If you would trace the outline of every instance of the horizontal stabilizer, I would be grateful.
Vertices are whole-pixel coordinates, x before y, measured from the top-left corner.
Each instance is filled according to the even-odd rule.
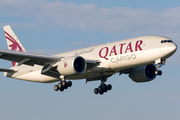
[[[17,72],[17,71],[12,69],[8,69],[0,68],[0,72]]]

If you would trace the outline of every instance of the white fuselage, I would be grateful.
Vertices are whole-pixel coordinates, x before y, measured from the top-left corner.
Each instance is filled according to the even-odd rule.
[[[156,61],[160,59],[166,59],[172,55],[176,51],[177,47],[169,38],[158,36],[141,36],[143,37],[139,37],[120,41],[105,44],[86,48],[72,51],[55,55],[54,56],[62,57],[79,56],[83,57],[86,60],[96,60],[101,61],[99,65],[89,70],[86,70],[84,73],[67,76],[66,79],[79,79],[90,78],[95,76],[99,76],[103,73],[104,74],[111,74],[116,73],[121,70],[135,67],[149,64],[153,64]],[[11,69],[17,70],[17,72],[12,75],[8,75],[6,71],[4,75],[7,77],[10,77],[18,79],[30,81],[35,82],[42,82],[47,83],[51,82],[60,81],[60,79],[55,78],[44,75],[41,74],[41,69],[42,71],[43,66],[36,65],[32,66],[24,65],[19,65],[21,66],[16,66]],[[161,42],[164,40],[169,40],[169,42]]]

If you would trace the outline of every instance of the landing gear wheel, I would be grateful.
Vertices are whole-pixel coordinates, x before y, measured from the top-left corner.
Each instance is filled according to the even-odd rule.
[[[59,82],[58,87],[60,91],[64,91],[64,87],[63,87],[61,82],[60,84]]]
[[[101,96],[102,95],[105,93],[102,91],[99,92]]]
[[[112,85],[110,84],[108,84],[107,89],[110,90],[112,89]]]
[[[113,89],[112,88],[112,85],[111,84],[105,85],[107,84],[101,84],[99,87],[94,89],[94,93],[96,94],[100,93],[98,94],[102,95],[109,90]]]
[[[64,91],[64,89],[68,89],[67,88],[72,86],[72,82],[71,81],[65,82],[67,81],[61,81],[58,83],[59,84],[54,86],[54,90],[56,91],[61,90],[59,91]]]
[[[69,88],[68,87],[67,84],[64,88],[65,89]]]
[[[55,91],[58,91],[59,87],[58,89],[58,85],[55,85],[54,88]]]
[[[58,89],[62,92],[63,90],[64,92],[64,88],[62,87]]]
[[[98,89],[99,92],[103,91],[102,86],[99,86]]]
[[[162,75],[162,71],[160,70],[158,70],[154,73],[157,73],[155,74],[161,76]]]
[[[66,81],[62,81],[62,86],[66,86],[67,82]]]
[[[98,88],[95,88],[94,91],[95,94],[98,94]]]
[[[64,88],[65,89],[69,88],[68,87],[68,85],[66,81],[62,81],[62,85]]]
[[[102,86],[102,90],[105,92],[107,92],[107,88],[106,84],[103,84]]]
[[[107,89],[106,88],[106,84],[103,84],[101,85],[103,90]]]
[[[62,87],[62,83],[59,83],[58,86],[58,88],[61,88]]]
[[[162,75],[162,71],[160,69],[158,72],[159,77],[160,76]]]
[[[107,92],[108,90],[106,85],[106,89],[105,87],[104,92]]]
[[[67,82],[69,88],[70,87],[72,86],[72,82],[70,81]]]

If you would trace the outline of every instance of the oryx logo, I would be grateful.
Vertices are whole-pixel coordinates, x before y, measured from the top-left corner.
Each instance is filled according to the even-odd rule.
[[[6,39],[7,39],[12,42],[12,44],[8,46],[11,47],[11,50],[15,50],[15,52],[18,48],[18,51],[24,51],[22,49],[15,39],[5,31],[4,31],[6,35]]]
[[[65,61],[64,63],[64,67],[65,69],[68,65]]]
[[[19,51],[23,51],[21,47],[14,38],[5,31],[3,32],[5,32],[5,36],[7,40],[11,41],[12,44],[10,46],[8,43],[8,47],[11,49],[9,50]],[[16,62],[12,62],[12,65],[15,66]]]

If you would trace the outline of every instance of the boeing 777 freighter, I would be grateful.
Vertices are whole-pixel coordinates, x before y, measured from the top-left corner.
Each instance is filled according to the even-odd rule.
[[[161,75],[163,73],[160,69],[161,66],[166,63],[166,59],[173,55],[177,51],[177,46],[170,38],[159,36],[144,36],[123,40],[91,47],[76,50],[72,51],[49,56],[45,55],[32,54],[28,53],[19,40],[9,25],[4,26],[4,31],[9,51],[7,50],[0,50],[0,58],[6,60],[13,61],[12,63],[13,67],[6,69],[0,68],[0,72],[4,72],[4,76],[7,77],[23,80],[34,82],[46,83],[50,83],[59,81],[59,83],[53,87],[55,91],[63,91],[68,88],[72,86],[72,82],[67,80],[87,79],[85,82],[101,80],[100,86],[94,89],[95,94],[102,94],[112,89],[111,84],[106,85],[105,83],[109,77],[116,73],[123,74],[129,74],[129,77],[135,82],[146,82],[151,81],[155,79],[157,75]]]

